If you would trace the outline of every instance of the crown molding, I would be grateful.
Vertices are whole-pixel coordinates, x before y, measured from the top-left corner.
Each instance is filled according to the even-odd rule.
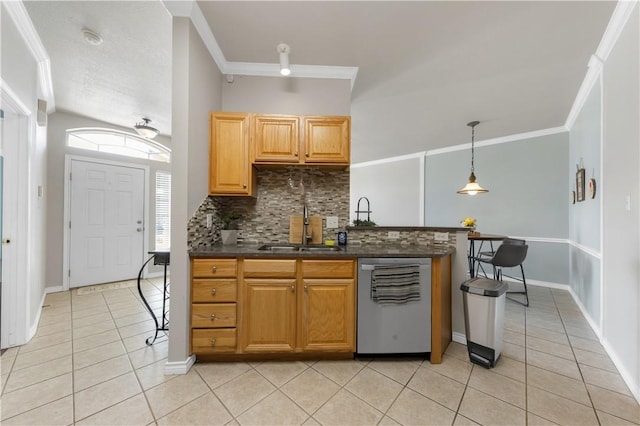
[[[350,169],[360,168],[389,163],[409,160],[412,159],[420,159],[425,157],[426,151],[419,152],[398,156],[391,157],[359,163],[354,164],[350,165]]]
[[[3,3],[10,17],[15,24],[23,40],[28,47],[31,53],[38,65],[38,75],[40,86],[40,90],[47,103],[47,112],[51,113],[55,111],[55,100],[54,96],[50,60],[38,34],[26,10],[22,1],[4,1]]]
[[[477,142],[474,142],[475,148],[479,147],[512,142],[517,141],[567,132],[570,130],[564,126],[560,126],[558,127],[550,128],[541,130],[516,134],[498,138],[489,139]],[[440,155],[441,154],[463,150],[471,149],[471,142],[459,145],[427,151],[426,156]]]
[[[588,64],[588,69],[565,122],[565,126],[570,130],[573,126],[589,95],[592,89],[601,76],[603,66],[614,47],[629,18],[638,1],[636,0],[630,1],[618,1],[613,13],[596,51],[590,58]]]
[[[219,69],[223,74],[232,75],[262,76],[271,77],[281,77],[279,64],[240,62],[231,62],[227,61],[208,24],[204,15],[196,2],[191,0],[184,1],[166,0],[163,3],[172,16],[189,17]],[[291,77],[327,79],[341,79],[350,80],[352,90],[358,71],[358,67],[299,65],[291,64]]]

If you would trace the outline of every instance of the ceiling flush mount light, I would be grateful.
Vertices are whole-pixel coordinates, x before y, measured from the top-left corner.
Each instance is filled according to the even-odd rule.
[[[83,37],[86,43],[87,43],[94,46],[98,46],[102,44],[103,40],[101,36],[97,33],[85,27],[81,29],[83,36]]]
[[[472,128],[471,151],[471,172],[468,183],[461,189],[456,192],[460,194],[471,195],[475,195],[479,193],[485,193],[490,191],[481,187],[476,181],[476,177],[474,173],[474,144],[475,128],[479,123],[479,121],[473,121],[466,124]]]
[[[151,139],[158,135],[159,131],[155,128],[150,126],[149,124],[151,120],[147,118],[142,118],[141,122],[137,123],[133,126],[137,133],[141,136],[146,138]]]
[[[277,46],[277,50],[279,54],[280,64],[280,74],[284,76],[288,76],[291,72],[289,63],[289,59],[290,47],[286,44],[282,43]]]

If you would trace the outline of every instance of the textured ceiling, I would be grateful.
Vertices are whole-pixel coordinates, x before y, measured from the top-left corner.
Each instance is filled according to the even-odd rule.
[[[152,119],[152,125],[168,136],[171,132],[171,16],[160,1],[25,1],[25,6],[30,17],[50,58],[56,108],[128,128],[140,121],[143,116]],[[103,36],[104,41],[99,47],[85,43],[82,32],[84,26]]]
[[[290,2],[198,1],[199,5],[227,61],[236,62],[277,63],[276,44],[286,41],[291,47],[291,64],[351,66],[360,67],[352,94],[353,136],[353,159],[358,162],[469,142],[468,121],[479,119],[478,140],[563,126],[587,69],[590,54],[594,54],[616,4],[612,1],[413,1],[409,2],[389,1],[366,2],[356,1],[294,1]],[[109,2],[89,1],[26,1],[26,7],[51,59],[56,107],[127,127],[147,115],[164,134],[170,134],[171,17],[160,1]],[[85,26],[99,32],[106,41],[96,48],[83,42],[80,30]],[[397,122],[406,124],[400,130]]]

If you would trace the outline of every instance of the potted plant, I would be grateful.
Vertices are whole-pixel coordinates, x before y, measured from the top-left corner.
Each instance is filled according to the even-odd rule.
[[[223,225],[223,229],[219,232],[221,232],[221,239],[223,245],[232,245],[237,244],[238,221],[241,217],[240,213],[234,212],[230,213],[222,216],[221,218]]]
[[[353,222],[353,226],[356,227],[371,227],[376,226],[376,223],[375,222],[368,219],[364,220],[365,219],[354,219]]]

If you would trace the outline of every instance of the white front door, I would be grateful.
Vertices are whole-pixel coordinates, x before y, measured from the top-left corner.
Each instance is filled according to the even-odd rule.
[[[145,170],[134,166],[121,166],[74,159],[71,163],[71,178],[70,216],[69,279],[70,287],[79,287],[93,284],[119,281],[136,278],[143,261],[144,238]]]

